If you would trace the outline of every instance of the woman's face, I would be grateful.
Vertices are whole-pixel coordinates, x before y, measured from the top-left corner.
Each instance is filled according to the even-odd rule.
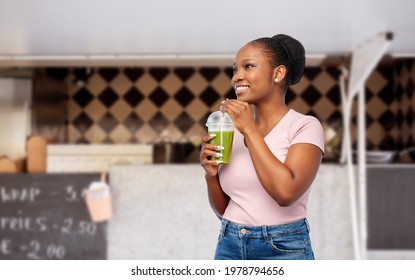
[[[233,66],[234,72],[231,82],[237,96],[237,99],[253,104],[257,103],[262,98],[266,97],[275,87],[273,72],[268,59],[260,45],[249,43],[240,49],[236,56],[236,61]]]

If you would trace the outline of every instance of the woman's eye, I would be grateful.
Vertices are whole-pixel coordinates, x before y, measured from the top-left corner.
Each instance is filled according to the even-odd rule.
[[[246,64],[245,67],[245,69],[248,69],[254,67],[254,65],[250,64]]]

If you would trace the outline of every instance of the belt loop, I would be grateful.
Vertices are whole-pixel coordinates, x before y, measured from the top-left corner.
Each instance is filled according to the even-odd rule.
[[[307,219],[306,218],[304,219],[307,229],[308,233],[310,233],[310,227]]]
[[[225,234],[227,225],[228,225],[229,221],[225,219],[222,219],[221,227],[221,231],[220,233],[222,238]]]
[[[265,240],[269,240],[270,238],[268,235],[267,226],[265,225],[263,225],[262,228],[263,235],[265,239]]]

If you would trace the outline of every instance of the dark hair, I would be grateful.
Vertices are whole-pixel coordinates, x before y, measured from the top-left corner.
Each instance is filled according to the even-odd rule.
[[[264,37],[256,39],[249,43],[260,44],[265,48],[265,53],[269,56],[271,65],[274,67],[281,65],[283,65],[287,68],[287,72],[286,76],[287,86],[293,85],[299,82],[304,70],[305,64],[305,50],[303,46],[299,41],[295,39],[290,36],[283,34],[279,34],[272,37]]]

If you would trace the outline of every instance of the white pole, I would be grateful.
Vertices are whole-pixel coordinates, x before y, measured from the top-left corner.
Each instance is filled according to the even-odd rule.
[[[344,142],[341,161],[346,157],[348,170],[352,226],[353,236],[354,254],[356,259],[366,258],[367,233],[366,200],[366,138],[365,115],[365,98],[364,87],[367,79],[390,45],[392,40],[392,33],[384,33],[371,40],[353,50],[352,60],[349,79],[347,97],[344,88],[341,88],[341,92],[343,104]],[[350,132],[350,125],[352,101],[358,93],[358,164],[359,178],[358,182],[359,194],[359,207],[357,207],[356,184],[353,165],[352,148]],[[340,86],[344,87],[344,81],[342,81]],[[341,79],[345,79],[342,74]]]
[[[352,152],[351,147],[350,124],[350,118],[353,96],[350,98],[347,97],[345,93],[345,84],[347,72],[346,73],[345,69],[340,77],[340,89],[342,101],[343,111],[343,139],[344,143],[342,146],[342,155],[343,159],[340,159],[346,161],[347,165],[349,185],[350,209],[351,218],[352,226],[352,234],[353,248],[354,258],[357,260],[361,259],[361,248],[359,234],[359,220],[357,208],[356,193],[356,188],[355,171],[353,167]]]
[[[360,237],[361,255],[362,259],[366,259],[367,233],[367,220],[366,209],[367,205],[366,198],[367,200],[366,189],[366,134],[365,101],[365,85],[361,83],[360,89],[358,95],[358,151],[359,159],[358,157],[359,177],[359,199],[360,221]]]
[[[343,64],[340,68],[342,75],[341,73],[339,80],[341,101],[343,111],[342,114],[342,123],[344,131],[343,131],[341,147],[341,153],[339,161],[339,163],[343,164],[346,163],[347,159],[348,143],[347,143],[345,138],[350,135],[346,135],[346,130],[347,129],[344,129],[349,127],[350,112],[348,98],[346,94],[346,81],[349,76],[349,74],[345,66]],[[347,132],[351,133],[348,129]]]

